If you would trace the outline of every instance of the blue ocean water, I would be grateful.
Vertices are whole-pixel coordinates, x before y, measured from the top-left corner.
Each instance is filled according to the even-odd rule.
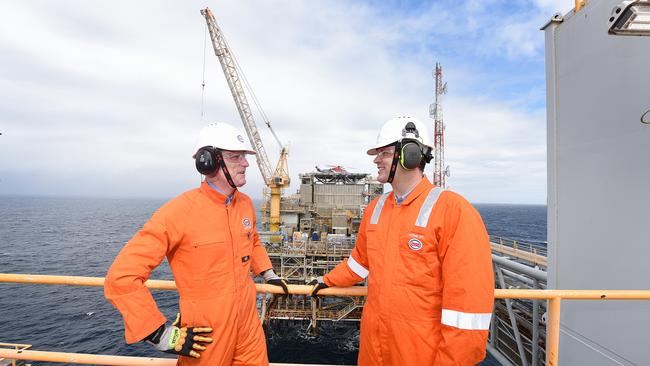
[[[113,259],[122,247],[165,200],[160,199],[73,198],[0,196],[0,272],[59,275],[104,276]],[[34,350],[100,354],[165,357],[145,344],[128,345],[124,343],[122,322],[118,312],[104,300],[102,288],[0,283],[0,342],[32,344]],[[266,331],[270,362],[341,364],[356,364],[359,337],[357,324],[324,323],[319,324],[319,334],[315,336],[306,334],[307,323],[275,323]],[[546,243],[546,207],[541,205],[499,205],[477,204],[477,208],[483,217],[490,234],[539,243]],[[153,294],[162,312],[169,318],[173,318],[177,310],[177,293],[173,291],[154,291]],[[150,276],[155,279],[172,279],[168,264],[163,263]],[[46,362],[33,362],[34,365],[46,365]]]

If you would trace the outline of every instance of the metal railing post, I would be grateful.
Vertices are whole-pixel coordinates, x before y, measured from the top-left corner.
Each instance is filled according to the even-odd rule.
[[[317,310],[318,302],[318,298],[316,298],[312,297],[311,302],[312,300],[312,326],[311,333],[315,335],[317,331],[317,318],[318,314]]]
[[[512,304],[510,299],[505,299],[507,309],[510,319],[511,324],[515,338],[522,366],[527,366],[527,360],[526,355],[518,328],[516,318],[513,311]],[[501,269],[497,264],[497,273],[501,289],[505,289],[505,281]]]
[[[557,296],[550,299],[549,300],[548,318],[547,327],[547,341],[546,360],[548,366],[558,366],[559,335],[560,331],[560,323],[561,297]]]
[[[264,325],[266,322],[267,303],[267,294],[263,294],[262,297],[262,301],[261,320]]]
[[[533,306],[533,310],[532,319],[533,323],[532,340],[531,338],[532,343],[531,348],[532,366],[538,366],[538,356],[539,346],[538,342],[539,336],[539,300],[535,299],[532,302]],[[533,279],[533,288],[538,290],[539,286],[539,282],[537,279]]]

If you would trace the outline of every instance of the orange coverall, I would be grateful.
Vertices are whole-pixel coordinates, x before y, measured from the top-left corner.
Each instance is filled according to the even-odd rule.
[[[393,193],[389,192],[376,199],[367,207],[362,220],[355,247],[350,256],[324,277],[324,281],[328,286],[348,287],[368,277],[368,293],[362,316],[360,346],[358,362],[360,366],[379,365],[474,365],[484,359],[494,296],[494,281],[488,236],[480,215],[464,198],[455,193],[439,190],[424,178],[400,205],[396,204]]]
[[[250,274],[251,266],[255,275],[273,267],[255,229],[255,210],[249,197],[236,190],[229,205],[225,205],[226,197],[204,183],[198,188],[187,192],[164,204],[119,253],[107,274],[104,288],[106,297],[121,313],[124,321],[126,343],[141,341],[167,320],[159,310],[150,292],[144,285],[152,270],[158,266],[166,256],[170,265],[179,293],[181,325],[190,327],[201,326],[214,328],[211,336],[214,340],[201,355],[201,359],[180,356],[178,365],[268,365],[265,339],[256,308],[256,290]]]

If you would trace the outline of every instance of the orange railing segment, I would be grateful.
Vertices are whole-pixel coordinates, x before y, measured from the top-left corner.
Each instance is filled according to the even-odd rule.
[[[650,290],[550,290],[528,289],[495,289],[495,298],[506,299],[534,299],[549,300],[547,330],[547,350],[546,357],[547,365],[556,366],[558,361],[558,354],[560,323],[560,306],[562,300],[650,300]],[[63,276],[19,274],[0,274],[0,282],[88,286],[103,286],[104,278],[95,277]],[[361,286],[354,286],[346,288],[330,288],[319,291],[319,295],[344,296],[365,296],[368,288]],[[172,290],[176,289],[175,283],[171,281],[159,280],[150,280],[146,282],[147,287],[155,289]],[[291,294],[306,295],[310,294],[312,286],[304,285],[288,285]],[[256,284],[257,291],[261,293],[282,293],[281,289],[277,286],[262,284]],[[44,352],[32,351],[6,350],[0,349],[0,357],[6,357],[7,353],[40,355]],[[100,363],[108,365],[122,365],[122,363],[93,362],[91,363]],[[151,363],[151,365],[162,365],[167,363]],[[86,355],[90,357],[96,357],[100,355]],[[163,359],[155,362],[168,362]],[[105,357],[123,357],[121,356],[101,356]],[[71,362],[69,361],[51,361],[55,362]]]
[[[116,366],[138,366],[142,365],[149,366],[176,366],[177,358],[153,358],[125,356],[103,355],[88,354],[68,353],[44,351],[5,349],[0,348],[0,358],[23,360],[41,361],[71,364],[94,364]],[[301,366],[297,364],[271,363],[270,366]],[[311,364],[307,366],[328,366],[326,365],[313,365]]]

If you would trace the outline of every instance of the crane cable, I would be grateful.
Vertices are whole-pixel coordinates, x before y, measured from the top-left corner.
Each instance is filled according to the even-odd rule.
[[[266,114],[248,81],[246,76],[238,62],[233,50],[229,45],[224,34],[223,40],[230,52],[232,58],[234,62],[236,68],[242,79],[244,83],[244,86],[248,92],[250,94],[255,105],[262,118],[276,140],[282,150],[284,147],[281,142],[271,126],[270,120]]]
[[[204,99],[205,81],[205,77],[206,55],[206,50],[207,36],[208,28],[206,23],[205,33],[204,34],[203,66],[202,85],[201,83],[202,88],[201,93],[201,120],[203,123],[204,113]],[[204,179],[202,174],[199,174],[200,184],[203,183]]]
[[[208,29],[207,24],[206,24],[204,36],[203,65],[202,85],[201,98],[201,120],[203,120],[204,114],[204,101],[205,79],[206,57],[206,51],[207,37]]]

